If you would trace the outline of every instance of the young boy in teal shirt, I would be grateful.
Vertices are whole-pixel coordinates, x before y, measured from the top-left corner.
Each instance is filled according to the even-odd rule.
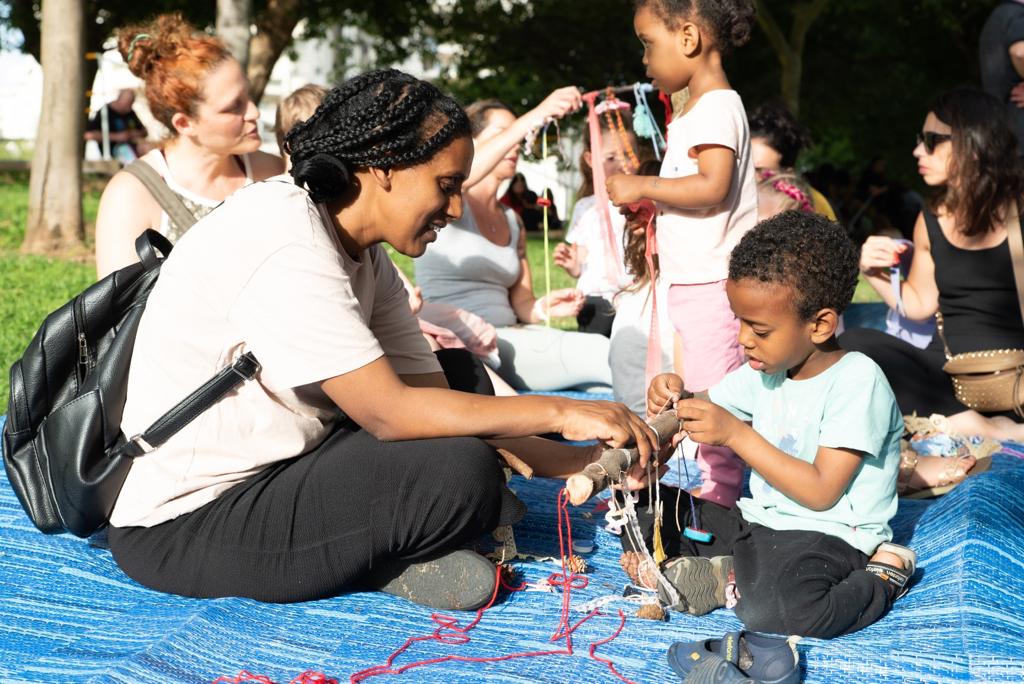
[[[648,391],[649,412],[674,403],[685,432],[697,443],[730,446],[751,468],[750,497],[741,499],[733,510],[698,499],[695,521],[687,510],[683,524],[713,533],[711,543],[683,540],[677,531],[663,532],[671,556],[661,570],[683,598],[679,608],[698,615],[728,604],[749,629],[827,638],[858,630],[878,620],[905,590],[917,558],[911,550],[891,543],[890,521],[897,509],[896,482],[903,422],[889,384],[876,364],[865,355],[840,349],[834,338],[840,315],[852,299],[858,272],[857,252],[840,226],[819,216],[792,210],[768,220],[748,232],[731,254],[727,290],[731,307],[741,322],[739,340],[749,361],[709,390],[710,402],[697,399],[680,400],[684,381],[674,373],[657,376]],[[674,524],[675,515],[664,515],[666,524]]]

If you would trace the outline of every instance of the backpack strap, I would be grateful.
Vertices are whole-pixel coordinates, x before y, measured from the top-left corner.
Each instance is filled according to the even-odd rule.
[[[1012,225],[1007,227],[1008,241],[1019,305],[1021,311],[1022,319],[1024,321],[1024,234],[1024,214]]]
[[[135,248],[142,264],[148,270],[155,268],[160,262],[160,257],[167,258],[172,250],[172,243],[163,235],[153,229],[147,229],[135,240]]]
[[[135,459],[159,447],[198,416],[220,400],[228,393],[244,382],[252,379],[260,369],[260,365],[252,353],[248,352],[241,356],[231,365],[224,368],[182,401],[167,412],[142,433],[129,438],[118,450],[123,454]]]
[[[167,214],[171,221],[182,231],[187,230],[196,222],[196,218],[175,193],[169,188],[164,180],[153,167],[139,158],[122,169],[137,178],[148,190],[153,197]]]

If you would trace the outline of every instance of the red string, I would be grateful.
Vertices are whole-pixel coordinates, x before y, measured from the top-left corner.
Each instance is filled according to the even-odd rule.
[[[242,669],[235,677],[225,676],[221,676],[214,680],[212,684],[239,684],[243,682],[258,682],[261,684],[275,684],[268,678],[261,675],[254,675]]]
[[[618,672],[613,663],[610,659],[606,659],[596,655],[596,651],[597,647],[614,640],[621,632],[625,624],[626,617],[621,609],[617,611],[620,618],[620,623],[618,627],[612,635],[606,638],[591,644],[589,648],[589,654],[591,658],[605,664],[613,675],[620,680],[629,684],[636,684]]]
[[[665,123],[666,129],[665,133],[667,139],[668,133],[668,125],[672,122],[673,112],[671,97],[662,91],[659,91],[659,101],[664,105],[665,111]]]
[[[400,674],[410,669],[449,661],[483,663],[498,662],[520,658],[553,655],[574,655],[572,633],[584,623],[599,613],[596,608],[574,624],[570,625],[569,609],[572,590],[585,588],[588,582],[587,578],[568,570],[568,557],[572,549],[571,521],[568,509],[568,494],[563,488],[558,496],[559,546],[563,569],[549,576],[547,581],[550,586],[562,587],[563,596],[560,621],[550,641],[554,642],[565,638],[565,648],[555,650],[523,652],[491,657],[476,657],[449,655],[415,662],[399,667],[393,667],[394,660],[415,643],[423,641],[437,641],[447,644],[460,645],[470,642],[468,632],[479,623],[484,612],[494,604],[500,585],[511,591],[520,591],[525,585],[510,588],[503,580],[499,567],[494,594],[486,605],[478,610],[473,620],[464,627],[459,627],[456,619],[436,613],[430,617],[438,626],[430,635],[408,638],[405,643],[388,657],[384,664],[365,669],[350,676],[350,683],[355,684],[369,678],[386,674]],[[615,669],[611,661],[596,656],[596,648],[614,639],[622,630],[626,617],[620,612],[621,621],[618,629],[611,636],[590,645],[590,657],[608,666],[611,672],[622,681],[628,682]]]
[[[214,680],[212,684],[241,684],[244,682],[256,682],[259,684],[274,684],[274,682],[267,677],[262,675],[255,675],[244,670],[234,677],[222,676]],[[308,670],[291,680],[290,684],[339,684],[337,679],[329,678],[323,673]]]
[[[593,610],[574,624],[570,624],[569,612],[572,589],[584,589],[588,584],[587,578],[568,569],[568,560],[572,547],[571,521],[568,509],[568,493],[563,489],[559,492],[557,513],[558,517],[559,547],[563,570],[550,575],[547,580],[548,585],[562,588],[562,604],[560,621],[550,641],[565,640],[565,647],[560,649],[524,652],[488,657],[471,657],[451,654],[394,667],[394,661],[417,642],[434,641],[449,645],[463,645],[471,641],[467,633],[479,623],[485,611],[492,606],[501,587],[512,592],[524,590],[525,583],[513,587],[507,583],[500,567],[496,569],[496,583],[491,598],[485,606],[477,610],[474,619],[462,628],[456,618],[439,613],[432,614],[431,619],[438,627],[429,635],[408,638],[405,643],[390,655],[383,664],[374,666],[350,675],[350,683],[355,684],[370,678],[386,674],[397,675],[415,668],[451,661],[479,663],[499,662],[520,658],[553,655],[574,655],[572,636],[576,629],[599,613],[598,609]],[[625,623],[625,615],[619,610],[620,624],[613,634],[589,645],[589,657],[607,666],[611,673],[624,683],[633,684],[618,672],[611,661],[596,655],[596,648],[613,640],[620,634]],[[274,684],[269,678],[243,671],[233,678],[221,676],[213,684],[239,684],[243,682],[257,682],[261,684]],[[308,671],[293,680],[290,684],[338,684],[337,680],[328,678],[321,673]]]

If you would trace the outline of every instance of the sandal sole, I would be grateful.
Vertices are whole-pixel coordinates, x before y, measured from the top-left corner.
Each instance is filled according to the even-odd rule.
[[[686,612],[695,615],[703,615],[725,605],[725,578],[721,576],[723,572],[711,559],[701,558],[681,557],[667,565],[663,571],[664,576],[678,591],[686,603]],[[728,569],[723,574],[728,575]]]

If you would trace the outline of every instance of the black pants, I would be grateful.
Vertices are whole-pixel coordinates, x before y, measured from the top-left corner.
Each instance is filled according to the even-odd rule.
[[[893,389],[899,408],[904,415],[915,412],[920,416],[926,417],[934,413],[948,416],[958,414],[968,409],[955,398],[951,377],[941,369],[946,360],[940,343],[935,342],[923,350],[882,331],[864,328],[854,328],[843,333],[839,338],[839,343],[844,349],[864,353],[879,365]]]
[[[662,486],[662,496],[665,512],[662,538],[669,558],[680,555],[709,557],[724,555],[733,555],[736,584],[740,598],[735,610],[737,616],[750,630],[822,638],[831,638],[860,630],[881,618],[891,606],[888,589],[881,579],[864,570],[869,557],[839,538],[818,532],[777,530],[747,523],[737,508],[728,509],[712,502],[697,499],[698,525],[715,536],[709,544],[697,543],[683,537],[675,527],[676,488]],[[652,549],[653,515],[646,513],[647,492],[643,492],[637,507],[638,517],[648,548]],[[684,527],[693,524],[685,491],[680,504],[680,521]],[[623,533],[623,546],[629,550],[634,547]]]
[[[578,330],[582,332],[600,334],[610,338],[615,314],[615,310],[611,303],[605,298],[591,295],[586,297],[582,308],[577,315]]]
[[[382,559],[420,559],[464,544],[497,525],[504,481],[494,450],[478,438],[452,438],[383,443],[350,422],[337,427],[319,447],[307,454],[276,463],[224,493],[202,508],[153,527],[109,528],[108,538],[113,557],[125,573],[141,584],[165,592],[198,598],[237,596],[272,602],[306,601],[333,596],[355,584]],[[457,356],[441,360],[446,367],[466,361]],[[447,372],[451,384],[457,378]]]

